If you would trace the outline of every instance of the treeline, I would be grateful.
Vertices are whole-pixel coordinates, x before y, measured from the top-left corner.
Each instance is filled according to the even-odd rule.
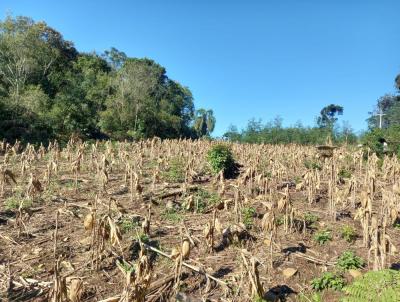
[[[322,108],[321,114],[317,119],[317,125],[313,127],[308,127],[304,126],[299,122],[293,126],[287,127],[282,127],[282,119],[278,117],[271,121],[264,124],[260,121],[254,119],[250,120],[245,128],[240,131],[235,126],[231,126],[224,135],[225,139],[232,141],[247,143],[258,143],[281,144],[295,143],[305,145],[325,144],[329,138],[334,144],[353,144],[357,143],[358,138],[348,123],[344,121],[341,126],[336,125],[337,118],[335,116],[339,107],[341,108],[341,115],[343,112],[343,108],[337,105],[332,105]],[[331,117],[325,114],[328,108],[336,108],[334,113],[330,110]]]
[[[386,94],[377,100],[374,110],[369,113],[369,118],[367,119],[368,129],[360,134],[355,133],[348,122],[343,121],[342,125],[337,125],[338,116],[343,115],[344,109],[341,105],[331,104],[323,108],[317,117],[315,126],[311,127],[304,126],[299,122],[293,126],[287,127],[282,127],[282,119],[278,117],[274,120],[264,124],[260,121],[254,119],[250,120],[245,128],[240,130],[235,126],[231,126],[223,136],[223,138],[231,141],[249,143],[260,143],[283,144],[291,143],[304,144],[324,144],[329,137],[334,144],[352,144],[361,143],[379,155],[396,153],[400,158],[400,74],[395,79],[396,94]]]
[[[129,58],[125,53],[113,48],[101,54],[79,52],[72,42],[64,40],[63,35],[43,22],[36,22],[27,17],[7,17],[4,21],[0,21],[0,139],[11,141],[18,139],[31,142],[40,142],[56,139],[64,141],[73,135],[85,138],[137,139],[156,136],[163,138],[196,137],[210,135],[216,125],[212,110],[195,110],[193,97],[190,89],[167,77],[166,69],[150,59]]]

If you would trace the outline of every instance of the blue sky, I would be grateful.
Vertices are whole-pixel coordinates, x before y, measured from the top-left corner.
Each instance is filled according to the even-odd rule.
[[[400,71],[400,0],[338,0],[332,1],[314,0],[206,1],[130,0],[97,1],[70,0],[66,1],[42,0],[0,0],[0,15],[2,19],[8,14],[29,16],[37,20],[43,20],[63,34],[65,39],[73,41],[78,50],[103,52],[113,46],[134,57],[149,57],[166,67],[169,77],[192,89],[196,107],[212,108],[218,121],[214,135],[222,135],[231,123],[242,128],[253,117],[268,121],[278,115],[282,117],[285,125],[290,125],[300,120],[306,125],[312,125],[321,108],[330,103],[341,104],[344,108],[343,120],[348,120],[356,131],[366,128],[365,120],[379,97],[386,93],[394,93],[394,78]]]

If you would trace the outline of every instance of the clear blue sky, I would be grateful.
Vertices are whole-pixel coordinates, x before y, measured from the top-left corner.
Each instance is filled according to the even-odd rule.
[[[192,90],[197,107],[213,108],[217,119],[215,135],[222,135],[231,123],[241,128],[253,117],[267,121],[280,114],[287,126],[300,120],[306,125],[313,125],[315,117],[323,106],[334,103],[344,106],[343,120],[348,120],[356,131],[366,127],[365,120],[379,96],[394,92],[394,78],[400,71],[400,0],[370,0],[314,0],[206,1],[130,0],[97,1],[71,0],[0,0],[1,19],[8,13],[30,16],[37,20],[44,20],[62,33],[67,40],[72,40],[79,51],[94,51],[101,52],[113,46],[135,57],[149,57],[166,67],[169,77],[178,81]]]

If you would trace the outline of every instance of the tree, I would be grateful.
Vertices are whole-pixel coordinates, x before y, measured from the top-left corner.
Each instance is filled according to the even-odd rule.
[[[238,129],[235,125],[231,125],[227,128],[229,129],[223,134],[223,138],[230,141],[235,142],[237,142],[241,140],[241,135],[238,131]]]
[[[101,55],[94,53],[79,53],[74,47],[73,43],[65,40],[60,33],[43,22],[36,22],[28,17],[8,17],[0,23],[0,135],[8,140],[23,139],[31,141],[41,137],[45,140],[56,138],[64,142],[73,134],[77,134],[84,138],[102,138],[108,136],[114,139],[146,138],[156,136],[163,138],[195,137],[198,135],[192,127],[195,109],[192,94],[190,89],[167,77],[165,68],[150,59],[129,58],[125,53],[114,48],[106,51]],[[214,127],[215,119],[212,115],[206,118],[206,133],[210,133]]]
[[[147,137],[158,136],[164,138],[185,137],[190,136],[189,125],[193,117],[194,108],[192,95],[189,89],[172,80],[167,77],[165,68],[149,59],[140,59],[128,58],[122,67],[115,72],[114,80],[112,86],[114,93],[106,102],[106,110],[101,114],[100,123],[102,130],[111,136],[118,139]]]
[[[216,120],[213,114],[213,110],[210,110],[200,109],[196,111],[193,127],[199,137],[208,136],[212,133],[215,127]]]
[[[336,121],[338,120],[337,116],[343,114],[343,107],[339,105],[331,104],[322,109],[320,113],[320,115],[317,120],[317,123],[320,128],[326,128],[332,130]]]
[[[379,114],[383,114],[382,118],[381,116],[382,122],[381,126],[385,129],[393,125],[400,123],[400,97],[392,94],[386,94],[377,100],[376,108],[373,112],[369,112],[370,116],[367,120],[370,129],[377,128],[380,126],[380,119]]]
[[[44,22],[39,22],[35,23],[31,18],[25,17],[7,17],[5,21],[0,23],[0,73],[1,81],[7,90],[12,100],[17,103],[22,92],[27,84],[41,85],[46,92],[50,92],[52,79],[57,79],[56,73],[63,69],[68,62],[76,58],[77,53],[72,43],[64,40],[61,34],[49,26]]]
[[[113,47],[111,47],[110,50],[106,50],[102,56],[110,65],[113,70],[117,70],[121,68],[124,64],[128,58],[127,55],[123,52]]]

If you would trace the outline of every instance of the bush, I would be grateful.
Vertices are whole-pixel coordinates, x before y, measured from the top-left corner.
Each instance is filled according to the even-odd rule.
[[[194,199],[194,203],[195,211],[199,213],[203,213],[207,208],[208,206],[217,204],[220,200],[219,196],[216,193],[205,190],[200,188],[194,195],[193,197]]]
[[[168,167],[166,171],[162,173],[163,178],[169,182],[174,183],[176,183],[183,182],[185,177],[185,167],[184,163],[181,159],[177,158],[173,158],[169,163]]]
[[[399,301],[400,285],[400,272],[395,270],[388,269],[380,271],[370,271],[354,280],[353,283],[343,288],[346,295],[346,297],[341,301],[346,302],[376,301],[384,301],[388,302],[393,301]]]
[[[14,197],[10,197],[5,200],[5,206],[6,210],[17,210],[22,202],[22,209],[30,209],[28,208],[32,207],[32,201],[33,200],[20,198],[13,196]]]
[[[318,162],[310,160],[306,160],[304,161],[304,165],[307,169],[314,170],[322,170],[322,168],[320,164]]]
[[[315,228],[315,224],[319,219],[320,218],[316,215],[308,212],[304,214],[304,220],[306,224],[306,226],[311,228]]]
[[[242,215],[243,223],[247,228],[251,228],[253,225],[253,219],[256,213],[256,210],[252,207],[245,207],[243,208],[242,209]]]
[[[338,176],[341,178],[351,178],[352,175],[351,172],[343,168],[343,169],[340,170]]]
[[[325,244],[327,241],[331,241],[332,240],[332,236],[330,231],[328,230],[323,230],[315,234],[314,239],[316,241],[321,245]]]
[[[363,267],[364,265],[364,260],[361,258],[357,256],[351,251],[345,251],[339,258],[337,262],[337,267],[338,267],[343,270],[346,271],[350,269],[358,269]]]
[[[348,225],[346,225],[342,227],[341,232],[341,237],[347,241],[348,242],[352,242],[357,238],[357,234],[355,229],[352,227]]]
[[[218,174],[222,169],[224,176],[229,177],[233,176],[236,167],[235,163],[230,147],[222,144],[219,144],[214,146],[208,151],[207,156],[207,160],[211,168],[213,173]]]
[[[345,282],[343,278],[330,272],[326,272],[319,278],[315,278],[311,281],[311,285],[314,290],[323,291],[321,290],[329,289],[340,290],[345,286]]]

